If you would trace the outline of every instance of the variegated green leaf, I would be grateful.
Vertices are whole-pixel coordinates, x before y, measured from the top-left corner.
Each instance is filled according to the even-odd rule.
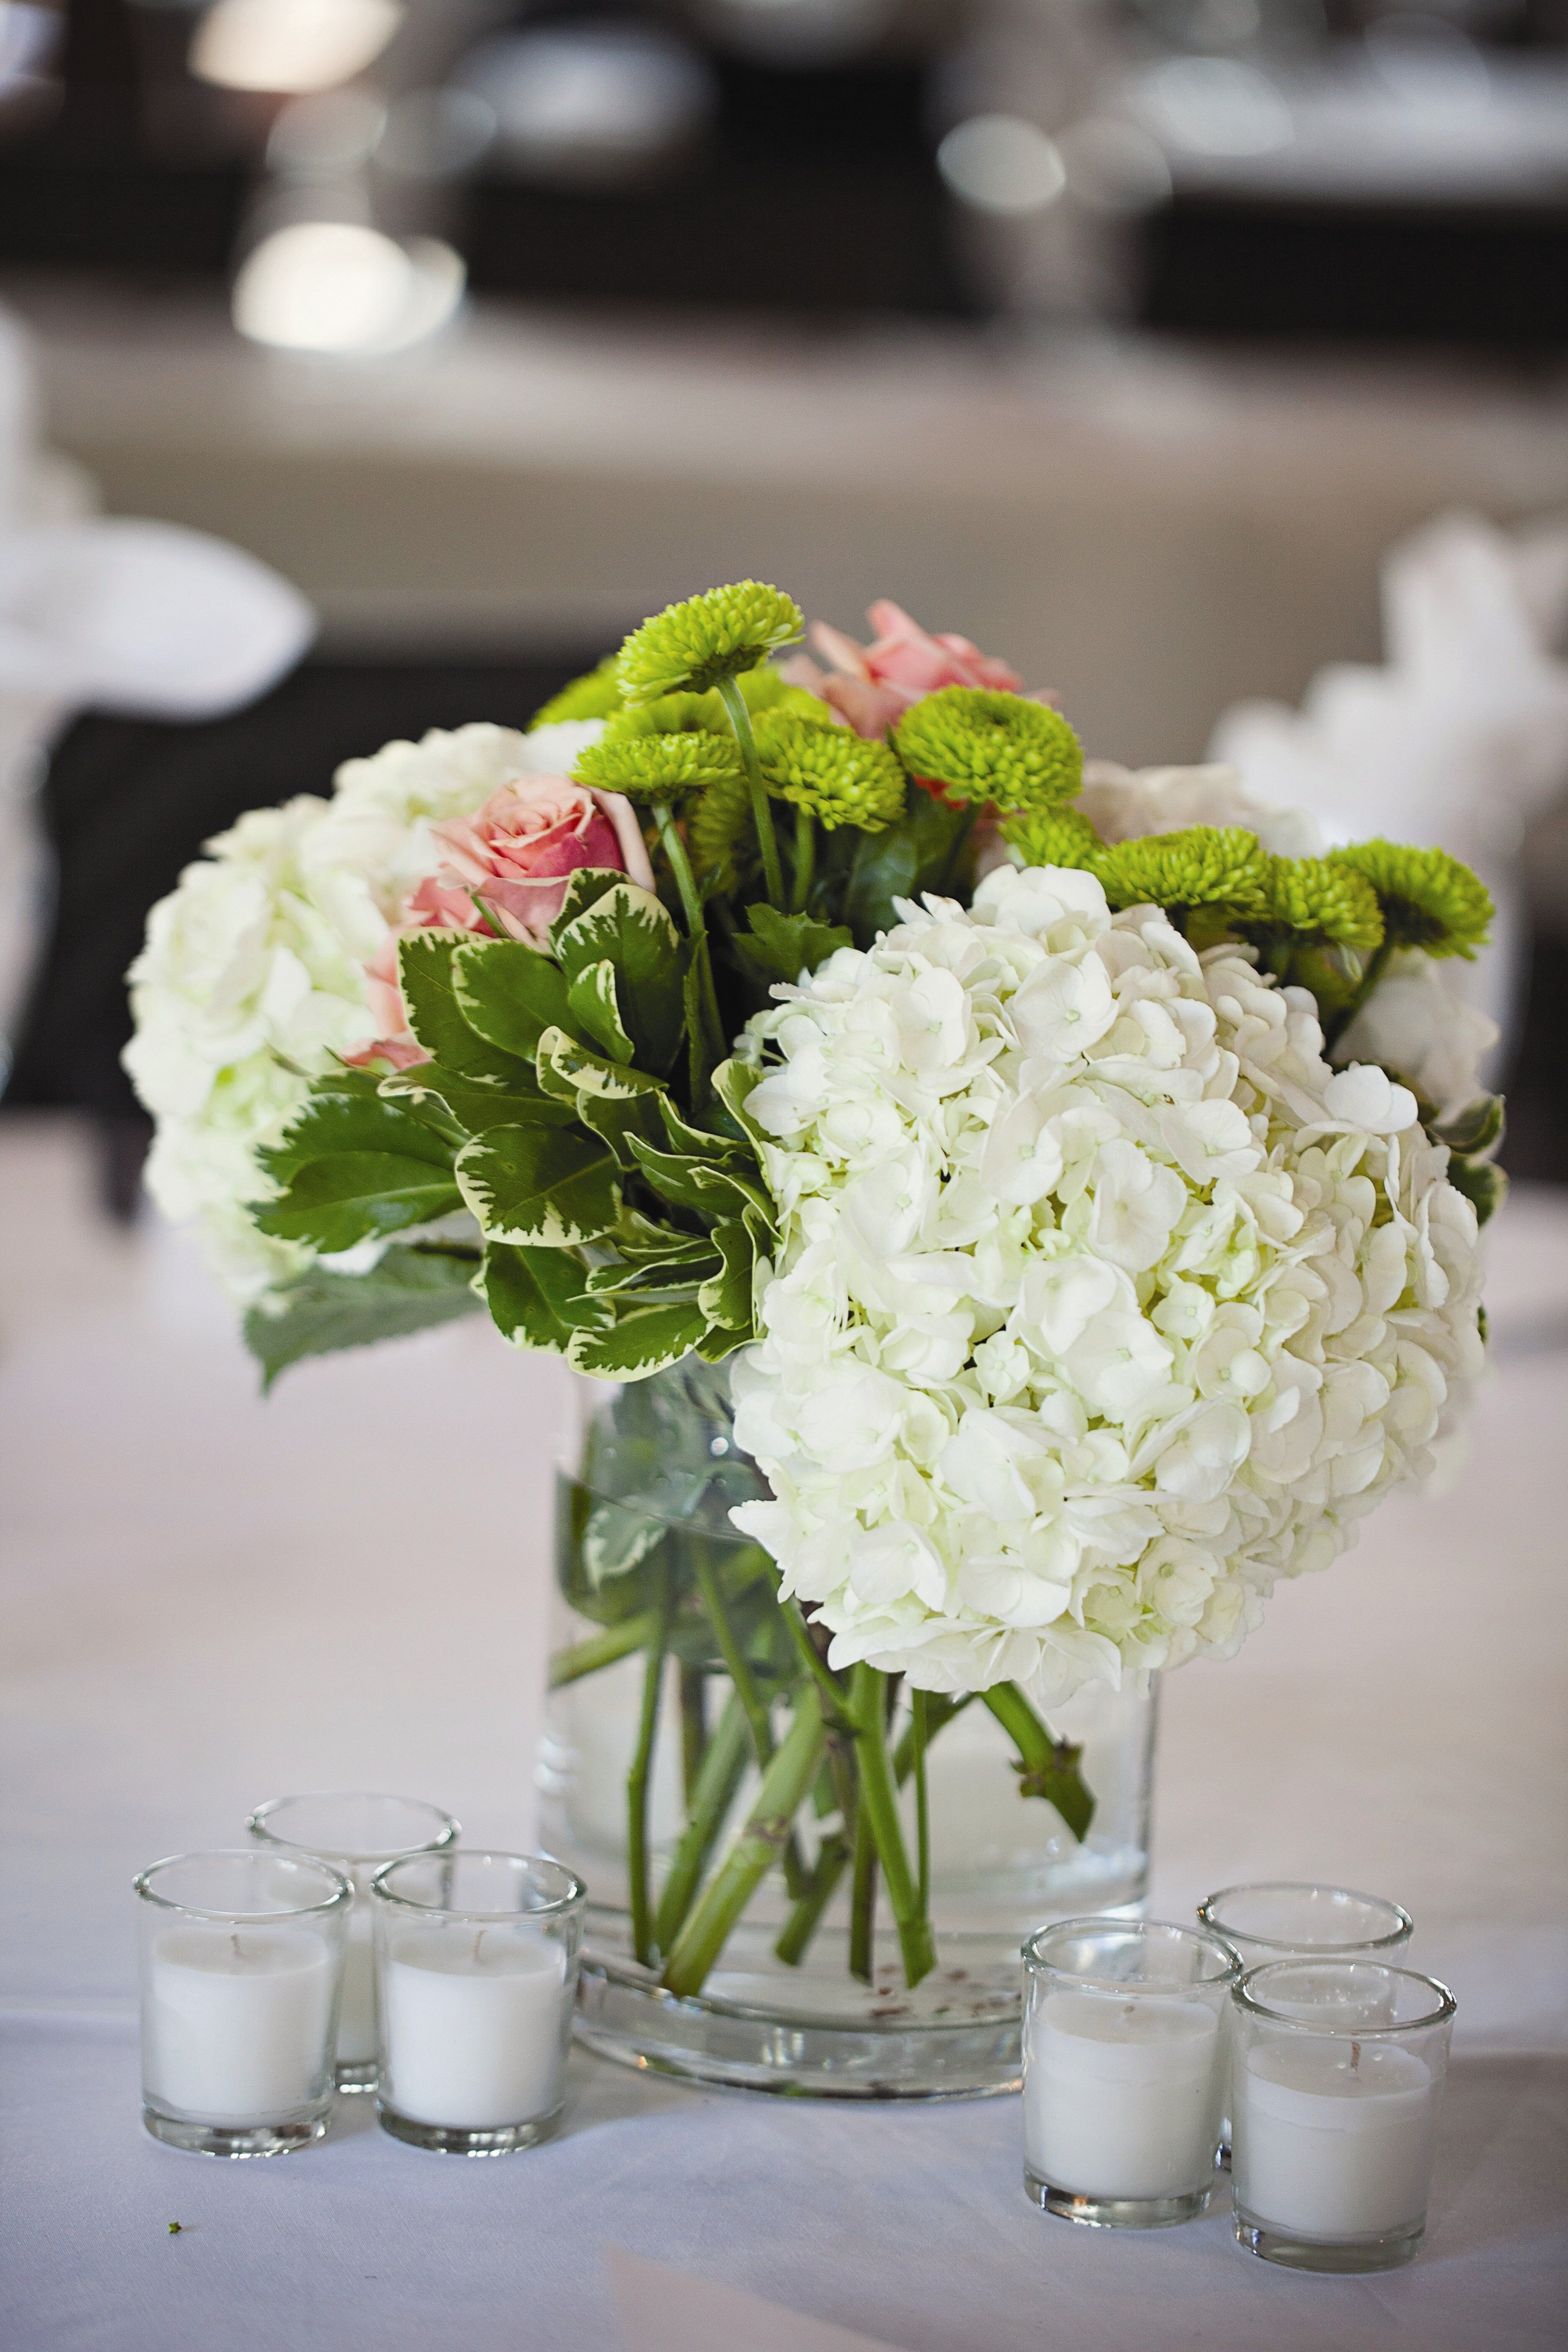
[[[545,1029],[562,1025],[576,1034],[578,1026],[569,1009],[567,980],[553,960],[519,941],[469,941],[458,947],[453,960],[452,986],[458,1007],[470,1030],[491,1045],[531,1064]]]
[[[301,1241],[328,1255],[434,1220],[461,1206],[453,1172],[454,1141],[405,1107],[358,1088],[346,1092],[335,1084],[310,1096],[278,1143],[258,1155],[267,1174],[282,1188],[279,1196],[251,1213],[259,1229],[279,1238]]]
[[[718,1066],[711,1078],[712,1089],[740,1132],[754,1144],[769,1139],[744,1108],[751,1094],[762,1080],[763,1073],[757,1066],[732,1057]]]
[[[611,1330],[574,1332],[567,1351],[570,1362],[582,1372],[610,1380],[635,1381],[647,1378],[690,1352],[708,1333],[707,1320],[695,1306],[677,1305],[652,1307],[623,1317]]]
[[[621,870],[584,867],[574,870],[569,878],[561,908],[552,927],[552,945],[554,949],[561,934],[577,919],[608,892],[623,884],[626,877]]]
[[[447,1069],[470,1079],[497,1084],[516,1091],[531,1091],[526,1064],[514,1050],[505,1049],[473,1028],[456,995],[456,966],[459,955],[488,952],[469,946],[470,934],[445,929],[421,929],[404,934],[398,950],[400,982],[412,1031],[418,1043]],[[493,952],[510,953],[510,947],[498,947]]]
[[[699,1303],[711,1324],[750,1333],[753,1322],[752,1283],[757,1250],[753,1233],[745,1223],[736,1220],[723,1222],[713,1227],[712,1239],[722,1259],[721,1270],[704,1283],[699,1292]]]
[[[617,1004],[616,976],[614,965],[606,959],[584,968],[570,982],[567,994],[570,1012],[581,1028],[617,1065],[630,1065],[634,1060],[635,1045],[623,1024]]]
[[[570,1107],[545,1098],[534,1087],[531,1092],[514,1092],[495,1085],[473,1080],[431,1061],[392,1075],[381,1080],[380,1091],[384,1099],[399,1101],[427,1115],[433,1110],[445,1111],[450,1126],[466,1138],[497,1126],[513,1124],[565,1125],[574,1116]]]
[[[613,1310],[597,1307],[584,1296],[584,1267],[573,1252],[491,1243],[487,1248],[479,1281],[496,1326],[511,1344],[522,1349],[564,1355],[574,1331],[612,1322]]]
[[[458,1157],[455,1172],[464,1198],[489,1240],[551,1249],[567,1248],[597,1239],[614,1227],[620,1206],[615,1160],[599,1140],[575,1129],[519,1128],[497,1129],[468,1144]]]
[[[688,954],[672,921],[657,897],[623,879],[554,935],[556,953],[569,983],[598,961],[608,961],[616,976],[620,1018],[634,1045],[636,1059],[641,1067],[662,1074],[669,1070],[679,1054],[684,1028],[683,982]]]
[[[732,1170],[689,1157],[657,1151],[633,1138],[632,1147],[642,1171],[656,1192],[674,1205],[689,1208],[716,1218],[736,1217],[747,1205],[754,1207],[771,1228],[773,1221],[773,1203],[760,1187]]]

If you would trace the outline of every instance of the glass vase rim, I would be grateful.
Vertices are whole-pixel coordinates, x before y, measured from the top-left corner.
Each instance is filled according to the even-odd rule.
[[[1025,1969],[1051,1974],[1074,1986],[1131,1997],[1179,1997],[1227,1985],[1234,1987],[1243,1972],[1240,1958],[1224,1938],[1208,1928],[1190,1927],[1185,1922],[1085,1915],[1045,1923],[1024,1941],[1021,1955]],[[1121,1934],[1134,1942],[1147,1941],[1152,1931],[1189,1947],[1219,1964],[1212,1972],[1183,1982],[1150,1979],[1132,1981],[1066,1968],[1047,1956],[1042,1947],[1054,1937],[1084,1937],[1092,1932],[1107,1936]]]
[[[1350,1957],[1402,1948],[1414,1934],[1415,1921],[1407,1908],[1392,1899],[1346,1886],[1330,1886],[1325,1881],[1244,1881],[1215,1890],[1197,1907],[1196,1916],[1203,1928],[1225,1940],[1257,1946],[1289,1958]],[[1313,1894],[1321,1892],[1345,1896],[1393,1916],[1398,1924],[1389,1934],[1353,1942],[1303,1948],[1298,1940],[1222,1926],[1214,1908],[1233,1895],[1271,1893]]]
[[[271,1852],[258,1843],[243,1847],[191,1850],[162,1857],[135,1874],[132,1891],[140,1899],[196,1919],[259,1926],[310,1916],[328,1916],[351,1907],[355,1895],[353,1885],[346,1875],[316,1854]],[[271,1867],[314,1874],[331,1883],[333,1891],[322,1900],[261,1911],[248,1911],[229,1906],[216,1907],[180,1900],[163,1893],[152,1883],[158,1874],[179,1865],[235,1861],[252,1864],[266,1861]]]
[[[259,1843],[276,1849],[281,1855],[290,1853],[321,1860],[330,1849],[279,1835],[268,1818],[288,1805],[316,1802],[376,1802],[407,1806],[412,1811],[438,1818],[445,1825],[440,1835],[419,1845],[353,1849],[346,1846],[330,1850],[335,1857],[354,1864],[385,1863],[453,1850],[461,1836],[461,1826],[457,1818],[431,1800],[410,1799],[374,1790],[300,1790],[266,1800],[247,1816],[246,1827]]]
[[[386,1863],[371,1880],[372,1897],[388,1906],[407,1910],[426,1920],[447,1919],[498,1925],[560,1917],[583,1906],[588,1894],[584,1880],[552,1855],[511,1850],[444,1848],[440,1858],[513,1866],[521,1870],[547,1872],[565,1882],[561,1892],[525,1910],[484,1910],[459,1904],[426,1902],[398,1891],[387,1884],[396,1872],[413,1864],[427,1864],[435,1857],[427,1853],[403,1854]]]
[[[1330,1958],[1323,1959],[1301,1956],[1260,1963],[1239,1975],[1231,1985],[1231,1998],[1238,2009],[1248,2015],[1319,2038],[1344,2039],[1351,2035],[1357,2040],[1393,2038],[1447,2023],[1457,2014],[1457,1998],[1442,1980],[1415,1970],[1395,1968],[1386,1962]],[[1258,1978],[1295,1968],[1338,1969],[1374,1969],[1381,1976],[1420,1986],[1437,1998],[1437,2005],[1424,2015],[1384,2023],[1372,2022],[1349,2027],[1342,2019],[1337,2024],[1325,2013],[1310,2015],[1278,2010],[1258,1999],[1251,1988]]]

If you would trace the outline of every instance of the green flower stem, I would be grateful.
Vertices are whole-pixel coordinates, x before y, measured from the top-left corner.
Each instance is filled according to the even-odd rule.
[[[764,1772],[775,1750],[768,1710],[730,1621],[717,1577],[702,1549],[693,1546],[696,1580],[734,1692],[742,1708],[758,1769]]]
[[[746,771],[768,898],[776,911],[784,912],[784,899],[781,865],[765,783],[761,772],[749,711],[734,677],[721,679],[717,688],[735,733]]]
[[[918,1687],[911,1692],[911,1715],[910,1727],[916,1800],[919,1903],[922,1915],[930,1912],[930,1839],[929,1803],[926,1771],[927,1727],[927,1694]]]
[[[751,1751],[745,1715],[737,1695],[731,1695],[710,1742],[688,1804],[688,1818],[658,1906],[653,1938],[661,1953],[668,1953],[675,1945],[742,1778]]]
[[[912,1990],[935,1965],[934,1945],[929,1919],[905,1852],[898,1808],[897,1789],[886,1738],[886,1698],[888,1676],[862,1663],[854,1669],[853,1683],[860,1788],[860,1818],[868,1824],[899,1933],[907,1985]]]
[[[1080,1840],[1087,1834],[1095,1809],[1095,1799],[1083,1781],[1079,1769],[1081,1748],[1055,1738],[1016,1685],[1004,1684],[982,1693],[984,1704],[1013,1740],[1019,1755],[1020,1794],[1045,1798],[1053,1804],[1073,1834]]]
[[[668,861],[680,899],[689,934],[694,940],[700,935],[704,928],[700,899],[684,845],[675,823],[671,805],[667,800],[654,799],[650,804],[659,837]]]
[[[706,1716],[706,1679],[703,1668],[681,1663],[679,1678],[681,1717],[682,1764],[682,1792],[689,1810],[691,1806],[708,1740]]]
[[[777,1958],[785,1965],[795,1966],[800,1962],[838,1885],[850,1857],[850,1843],[841,1832],[831,1832],[821,1843],[808,1892],[795,1905],[773,1948]]]
[[[693,1994],[700,1989],[738,1918],[764,1876],[784,1850],[794,1816],[810,1790],[822,1758],[824,1740],[821,1709],[814,1687],[800,1692],[792,1725],[772,1759],[747,1823],[682,1928],[661,1979],[666,1988],[678,1994]]]
[[[1393,942],[1386,938],[1370,956],[1361,981],[1348,1004],[1324,1021],[1325,1050],[1331,1049],[1364,1004],[1383,976],[1393,950]]]
[[[796,811],[795,867],[791,910],[798,914],[805,910],[813,878],[816,844],[815,821],[809,810],[801,805]]]
[[[724,1058],[729,1049],[719,1012],[701,901],[686,850],[668,802],[656,799],[651,805],[659,837],[671,868],[693,949],[693,969],[701,1024],[706,1033],[706,1054],[713,1062]],[[697,1045],[693,1039],[694,1097],[700,1098],[706,1092],[704,1069],[702,1087],[696,1085]]]
[[[846,1693],[812,1639],[798,1601],[793,1598],[781,1602],[784,1621],[804,1664],[817,1685],[824,1705],[825,1719],[831,1727],[836,1722],[841,1728],[853,1729]]]
[[[549,1666],[549,1686],[555,1689],[616,1663],[646,1645],[656,1625],[655,1612],[645,1612],[630,1617],[555,1654]]]
[[[652,1964],[652,1934],[647,1853],[647,1800],[668,1633],[668,1570],[660,1571],[661,1601],[653,1616],[653,1631],[648,1640],[637,1740],[627,1780],[628,1864],[632,1930],[636,1957],[646,1966]]]
[[[877,1857],[875,1839],[864,1808],[858,1813],[855,1836],[848,1963],[850,1973],[858,1979],[868,1984],[873,1980]]]

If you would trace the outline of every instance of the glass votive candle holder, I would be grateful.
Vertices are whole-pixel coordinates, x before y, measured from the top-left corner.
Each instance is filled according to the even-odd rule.
[[[573,1873],[547,1856],[460,1851],[406,1858],[382,1869],[373,1881],[380,2041],[379,2118],[385,2131],[423,2148],[470,2156],[500,2155],[530,2147],[551,2137],[561,2119],[586,1891]]]
[[[1395,1964],[1413,1931],[1412,1916],[1394,1902],[1344,1888],[1305,1882],[1260,1882],[1226,1887],[1208,1896],[1197,1909],[1199,1926],[1219,1936],[1236,1950],[1245,1969],[1288,1958],[1369,1958]],[[1229,2168],[1232,2158],[1228,2094],[1222,2132],[1221,2164]]]
[[[1203,1931],[1159,1922],[1079,1917],[1041,1928],[1024,1945],[1024,2112],[1026,2193],[1047,2211],[1085,2224],[1111,2227],[1161,2227],[1192,2220],[1205,2211],[1212,2193],[1225,2079],[1224,2011],[1240,1966],[1225,1943]]]
[[[362,1792],[325,1792],[278,1798],[259,1806],[248,1818],[247,1826],[255,1840],[285,1853],[306,1854],[325,1862],[347,1876],[355,1894],[350,1918],[336,2053],[336,2088],[351,2095],[375,2089],[377,2039],[373,1937],[369,1889],[373,1875],[388,1863],[409,1854],[445,1852],[457,1843],[460,1825],[438,1806],[420,1801]]]
[[[1237,2242],[1262,2258],[1294,2268],[1335,2272],[1373,2272],[1395,2267],[1412,2259],[1424,2235],[1436,2127],[1456,2002],[1437,1981],[1375,1961],[1303,1959],[1268,1963],[1245,1973],[1233,1990],[1232,2107],[1235,2227]]]
[[[353,1890],[343,1874],[312,1858],[285,1856],[251,1847],[170,1857],[136,1878],[144,2123],[154,2137],[184,2150],[230,2158],[269,2156],[308,2145],[327,2130],[333,2093],[333,2053]]]

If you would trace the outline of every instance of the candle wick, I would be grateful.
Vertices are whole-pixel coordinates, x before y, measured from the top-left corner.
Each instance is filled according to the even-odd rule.
[[[242,1958],[237,1930],[231,1930],[231,1945],[234,1958],[237,1960]]]
[[[1361,2045],[1358,2040],[1352,2039],[1352,2063],[1351,2070],[1353,2074],[1359,2070],[1361,2053]]]
[[[476,1965],[479,1960],[481,1956],[481,1948],[485,1930],[477,1931],[473,1957]]]

